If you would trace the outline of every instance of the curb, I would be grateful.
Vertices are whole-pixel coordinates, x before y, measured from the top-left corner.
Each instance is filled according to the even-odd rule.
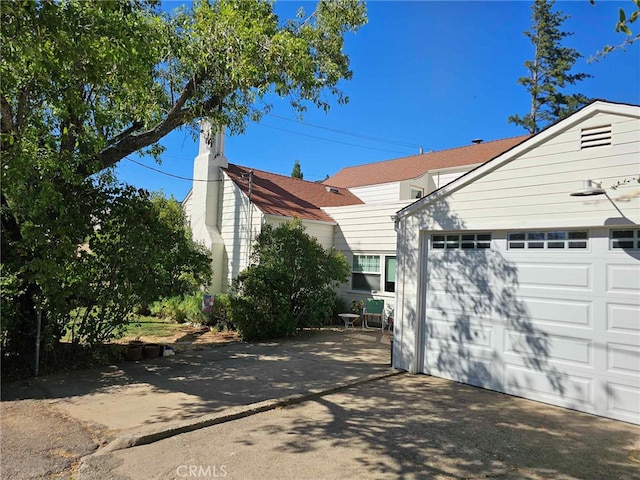
[[[351,381],[339,383],[328,389],[313,389],[308,392],[300,394],[294,394],[247,405],[228,408],[221,412],[205,415],[195,420],[179,422],[167,428],[149,433],[125,435],[117,438],[105,446],[100,448],[88,457],[99,456],[116,451],[138,446],[149,444],[175,436],[211,426],[232,421],[285,406],[299,404],[320,397],[335,393],[351,387],[394,376],[406,373],[400,370],[393,370],[385,372],[373,374],[363,378]]]

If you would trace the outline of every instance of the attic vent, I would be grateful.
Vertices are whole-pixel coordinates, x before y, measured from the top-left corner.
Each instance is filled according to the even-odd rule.
[[[602,146],[609,146],[612,142],[612,133],[611,124],[602,126],[585,128],[581,129],[581,139],[580,144],[581,150],[584,149]]]
[[[328,192],[336,194],[340,192],[339,191],[337,188],[331,187],[326,187],[326,189]]]

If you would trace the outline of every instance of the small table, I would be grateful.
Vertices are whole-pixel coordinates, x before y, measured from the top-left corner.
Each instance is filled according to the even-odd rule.
[[[352,313],[343,313],[337,315],[342,318],[345,323],[345,330],[349,325],[355,328],[354,322],[356,318],[357,319],[360,318],[360,315]]]

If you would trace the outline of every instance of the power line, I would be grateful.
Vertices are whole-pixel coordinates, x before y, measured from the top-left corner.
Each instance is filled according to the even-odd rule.
[[[265,115],[269,116],[290,122],[312,127],[343,134],[374,141],[382,143],[386,143],[401,146],[405,146],[415,148],[418,144],[394,140],[384,139],[379,137],[369,136],[365,135],[332,128],[296,120],[275,114],[268,113]]]
[[[335,143],[362,148],[392,153],[396,153],[404,155],[407,155],[407,152],[403,152],[397,151],[366,146],[339,141],[317,136],[302,133],[289,130],[282,128],[269,125],[259,122],[253,122],[258,125],[298,135],[313,138]]]
[[[196,179],[177,175],[162,171],[162,170],[152,167],[132,159],[128,157],[124,157],[124,159],[145,168],[164,175],[182,180],[189,181],[203,182],[208,183],[213,182],[220,181],[222,180],[212,180]]]

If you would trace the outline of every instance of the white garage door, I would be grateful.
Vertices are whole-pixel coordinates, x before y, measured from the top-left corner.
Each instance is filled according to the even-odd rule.
[[[640,424],[640,268],[639,229],[616,229],[552,230],[532,231],[425,233],[426,270],[423,300],[425,316],[423,367],[425,373],[611,418]]]

